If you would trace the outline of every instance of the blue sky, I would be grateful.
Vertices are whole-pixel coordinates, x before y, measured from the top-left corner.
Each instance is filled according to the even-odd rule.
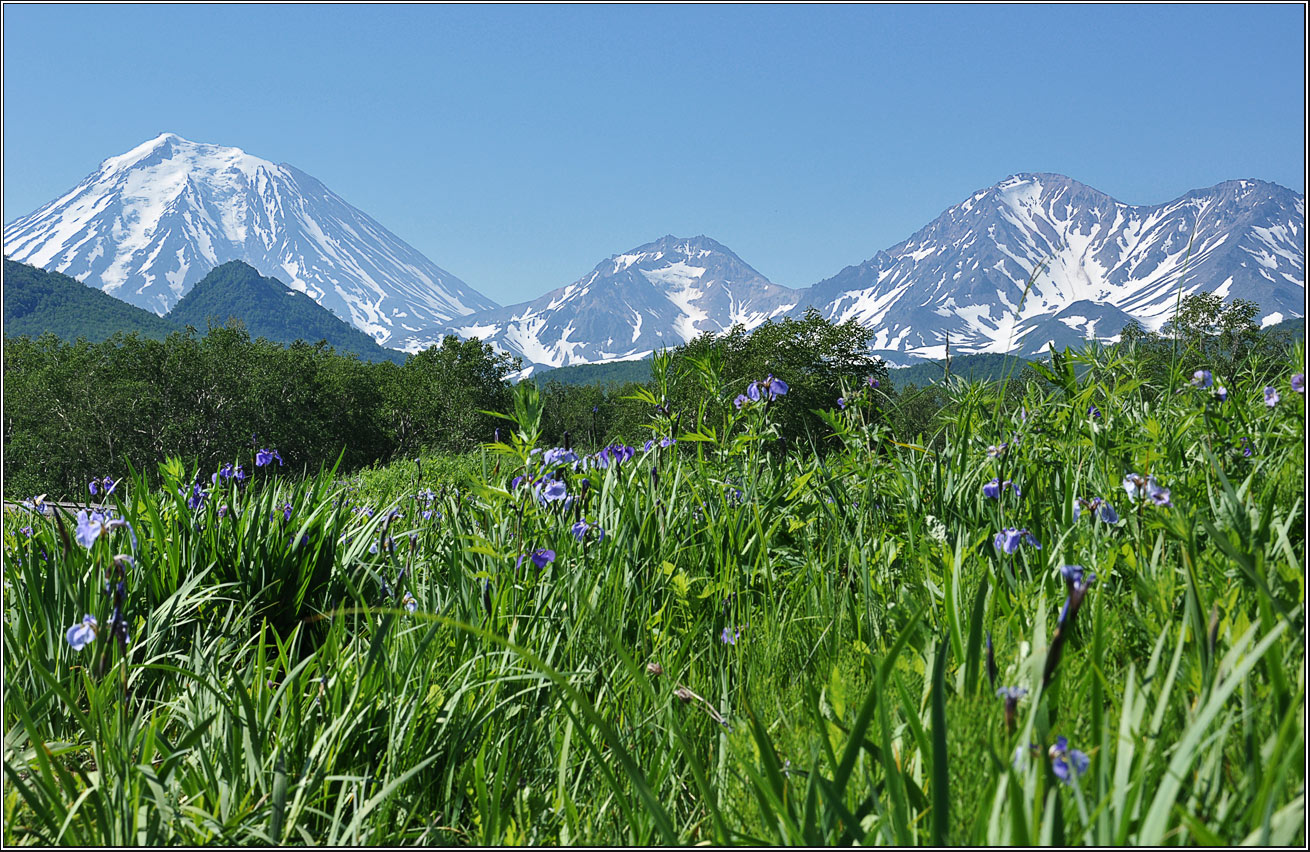
[[[231,145],[308,172],[470,285],[503,304],[525,300],[581,277],[603,258],[667,234],[712,236],[776,283],[805,287],[900,241],[975,190],[1022,171],[1062,172],[1130,204],[1159,203],[1229,178],[1259,178],[1305,192],[1305,10],[1294,6],[661,6],[481,7],[457,6],[5,6],[3,13],[3,221],[13,221],[71,188],[101,162],[167,130],[192,140]]]

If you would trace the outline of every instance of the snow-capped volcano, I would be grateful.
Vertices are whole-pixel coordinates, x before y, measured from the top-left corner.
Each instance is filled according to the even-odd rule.
[[[806,290],[795,311],[813,306],[835,321],[853,318],[876,331],[873,347],[941,358],[947,337],[958,351],[1041,351],[1049,340],[1112,339],[1129,317],[1155,330],[1171,317],[1180,296],[1201,290],[1256,302],[1266,323],[1304,314],[1305,272],[1305,197],[1272,183],[1252,180],[1229,181],[1157,206],[1130,206],[1066,177],[1052,174],[1020,174],[975,193],[903,242]]]
[[[111,157],[67,194],[3,228],[4,252],[14,260],[66,274],[118,298],[163,315],[213,267],[238,259],[306,294],[385,345],[414,351],[440,339],[438,329],[450,320],[497,304],[441,268],[310,176],[287,164],[277,165],[236,148],[196,143],[167,132],[120,156]]]
[[[554,367],[576,364],[640,358],[656,349],[683,344],[705,331],[720,333],[739,323],[750,329],[789,310],[797,301],[797,291],[771,283],[720,243],[706,237],[681,238],[669,236],[602,261],[591,272],[574,283],[529,302],[464,317],[450,324],[450,331],[463,337],[477,337],[524,359],[525,363]]]

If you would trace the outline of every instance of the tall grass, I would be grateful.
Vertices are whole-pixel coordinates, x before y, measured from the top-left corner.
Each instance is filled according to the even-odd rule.
[[[1305,842],[1304,408],[1287,382],[1304,357],[1292,361],[1273,367],[1282,401],[1268,408],[1261,390],[1271,365],[1252,365],[1223,401],[1176,375],[1177,395],[1143,382],[1132,361],[1112,351],[1068,355],[1052,363],[1047,390],[1030,385],[1021,405],[1007,406],[999,388],[955,382],[941,435],[891,436],[864,417],[875,388],[846,389],[847,408],[824,415],[844,449],[824,455],[776,445],[766,393],[738,409],[711,362],[699,368],[712,399],[680,422],[651,394],[653,446],[578,460],[537,446],[541,402],[524,382],[500,440],[469,461],[398,466],[344,482],[330,469],[298,476],[270,465],[238,483],[164,461],[158,492],[136,473],[110,496],[116,525],[84,547],[75,524],[19,511],[5,517],[4,841],[17,844],[919,844],[1288,844]],[[1125,493],[1125,474],[1154,477],[1169,505]],[[99,621],[96,640],[74,652],[65,635],[89,613]],[[118,579],[122,579],[128,641],[109,632]],[[993,540],[1004,528],[1026,529],[1035,540],[1005,554]],[[1008,717],[998,687],[1026,690]],[[1117,511],[1110,523],[1089,502],[1099,496]],[[1066,580],[1066,565],[1083,566],[1083,583]],[[210,492],[197,506],[193,482]]]

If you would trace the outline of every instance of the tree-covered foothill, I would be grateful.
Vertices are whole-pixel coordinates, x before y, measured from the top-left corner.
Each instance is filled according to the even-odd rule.
[[[162,339],[182,327],[178,324],[115,298],[70,277],[6,259],[3,264],[3,312],[4,334],[9,337],[25,336],[38,337],[47,332],[70,342],[81,337],[93,342],[103,341],[118,333],[138,332],[143,338]]]
[[[216,267],[190,289],[166,315],[177,326],[201,329],[238,319],[252,336],[286,344],[301,340],[312,342],[324,341],[339,352],[356,354],[368,361],[389,360],[400,364],[406,359],[404,353],[382,347],[371,337],[348,323],[304,293],[294,291],[275,278],[262,276],[252,267],[242,261],[230,261]]]
[[[557,382],[562,385],[620,385],[630,383],[643,383],[650,378],[651,358],[639,359],[591,364],[579,364],[543,370],[539,369],[531,374],[531,379],[543,388],[548,382]]]

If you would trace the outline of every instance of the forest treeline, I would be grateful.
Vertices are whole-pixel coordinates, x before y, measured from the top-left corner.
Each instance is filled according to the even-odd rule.
[[[11,500],[45,492],[53,498],[81,498],[91,477],[121,476],[129,465],[148,474],[166,457],[176,456],[210,470],[232,461],[251,465],[258,448],[276,448],[291,467],[314,469],[340,461],[343,471],[425,453],[463,453],[494,439],[499,413],[509,410],[510,378],[522,364],[481,341],[449,338],[398,363],[364,361],[320,343],[283,345],[251,336],[239,322],[199,332],[188,330],[157,339],[119,333],[101,342],[64,342],[54,336],[5,338],[3,361],[4,493]],[[822,448],[830,432],[819,412],[839,407],[856,392],[862,393],[873,419],[902,441],[931,433],[935,419],[952,398],[949,384],[897,387],[883,361],[868,354],[871,331],[853,322],[834,324],[814,313],[720,336],[705,334],[651,362],[647,380],[595,385],[566,384],[545,378],[541,383],[543,441],[595,449],[615,441],[637,446],[653,436],[647,427],[657,406],[676,416],[679,433],[714,432],[736,396],[771,375],[786,381],[788,392],[776,400],[774,412],[782,439]],[[1261,334],[1253,322],[1254,306],[1201,295],[1188,298],[1164,336],[1129,328],[1122,349],[1164,381],[1183,361],[1222,373],[1254,349],[1283,353],[1291,343],[1291,336]],[[1007,376],[1012,396],[1030,381],[1059,382],[1049,368],[1014,360]]]

